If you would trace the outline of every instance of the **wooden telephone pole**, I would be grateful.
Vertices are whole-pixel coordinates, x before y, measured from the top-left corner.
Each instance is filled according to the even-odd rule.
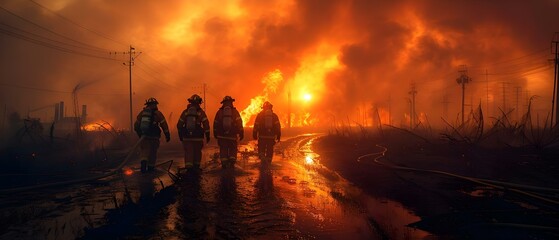
[[[456,80],[458,84],[460,84],[462,87],[462,102],[461,117],[461,121],[463,125],[464,123],[464,108],[465,102],[464,104],[465,92],[465,85],[471,81],[471,79],[467,74],[467,70],[465,65],[462,65],[462,70],[459,71],[460,75]]]

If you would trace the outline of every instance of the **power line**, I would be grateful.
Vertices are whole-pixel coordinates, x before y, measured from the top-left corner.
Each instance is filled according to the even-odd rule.
[[[95,31],[76,22],[62,15],[57,12],[50,9],[32,0],[28,0],[38,6],[48,11],[66,21],[85,30],[95,34],[106,39],[122,45],[124,46],[128,46],[128,44],[123,43],[114,39],[114,38],[108,36],[108,35]]]
[[[507,59],[491,63],[489,63],[483,66],[473,66],[468,68],[471,70],[475,70],[475,69],[483,71],[490,66],[494,66],[493,70],[494,69],[505,68],[516,68],[520,66],[524,66],[527,64],[533,63],[535,61],[533,60],[543,59],[547,55],[546,53],[549,48],[543,48],[545,49],[541,49],[534,51],[522,56],[510,59]],[[507,64],[507,65],[500,67],[498,66],[503,64]]]
[[[512,62],[519,61],[517,60],[521,60],[524,61],[519,63],[522,63],[530,61],[532,60],[530,59],[539,59],[541,54],[546,52],[550,49],[546,47],[546,48],[541,49],[534,51],[522,56],[516,58],[508,59],[492,63],[487,64],[490,65],[498,65],[507,63]]]
[[[140,65],[136,65],[138,69],[142,71],[149,76],[156,80],[158,84],[162,85],[167,88],[170,89],[177,90],[177,88],[167,83],[159,78],[158,78],[154,76],[143,68],[144,67],[140,67]]]
[[[23,17],[12,12],[5,8],[1,6],[0,5],[0,9],[1,9],[10,14],[26,22],[44,30],[51,33],[68,40],[74,42],[87,46],[93,49],[95,49],[106,52],[110,52],[111,50],[101,48],[82,42],[69,37],[63,35],[49,29]]]
[[[506,72],[481,74],[481,73],[474,75],[485,75],[499,77],[505,77],[510,80],[510,76],[517,76],[522,77],[526,76],[545,71],[551,69],[551,67],[549,66],[539,66],[537,67],[533,67],[528,69],[524,69],[512,72]],[[497,80],[492,80],[495,81]]]
[[[46,88],[42,88],[26,86],[14,84],[0,83],[0,86],[3,86],[16,88],[25,89],[37,91],[46,92],[58,93],[65,94],[72,94],[72,92],[70,91],[65,91],[53,89]],[[81,93],[79,94],[88,95],[98,95],[102,96],[109,95],[123,95],[126,93]]]
[[[144,65],[146,68],[147,69],[151,71],[160,76],[163,76],[163,74],[162,74],[158,71],[151,67],[146,63],[140,59],[138,59],[138,62],[144,64]]]
[[[4,23],[0,23],[0,24],[13,30],[21,32],[18,34],[21,35],[25,35],[25,34],[29,35],[33,37],[49,41],[62,45],[72,47],[79,48],[90,51],[106,53],[107,52],[102,51],[94,50],[77,45],[71,44],[56,40],[46,37],[33,33],[30,32],[17,27],[12,26]],[[9,30],[3,29],[8,32],[15,33],[15,32]]]
[[[70,49],[47,42],[32,38],[15,32],[0,28],[0,33],[17,38],[46,47],[57,50],[63,52],[79,55],[85,56],[102,59],[114,61],[122,61],[120,60],[114,59],[112,58],[99,56]]]

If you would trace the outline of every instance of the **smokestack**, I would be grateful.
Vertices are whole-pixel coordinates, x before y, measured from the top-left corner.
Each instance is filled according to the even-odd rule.
[[[60,107],[59,103],[55,103],[54,114],[54,122],[56,122],[59,120],[60,112],[59,114],[60,110],[59,107]]]
[[[82,109],[81,120],[82,124],[86,122],[87,112],[87,107],[86,105],[82,105]]]
[[[59,120],[62,120],[64,117],[64,109],[65,111],[64,103],[62,100],[59,105]]]

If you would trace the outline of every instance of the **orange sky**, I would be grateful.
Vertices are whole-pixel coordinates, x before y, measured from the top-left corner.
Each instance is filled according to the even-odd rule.
[[[455,82],[461,65],[466,65],[473,82],[466,87],[467,109],[480,103],[490,115],[502,108],[515,108],[518,94],[519,108],[523,109],[527,95],[538,95],[535,105],[543,117],[550,109],[553,70],[550,43],[559,27],[556,14],[559,9],[559,0],[528,1],[373,1],[369,0],[335,1],[313,0],[291,1],[260,0],[234,1],[181,0],[159,1],[68,0],[58,1],[34,0],[6,0],[0,3],[0,85],[0,103],[8,112],[17,111],[22,115],[33,109],[31,116],[52,119],[52,110],[44,107],[63,100],[71,107],[73,89],[81,83],[77,94],[79,105],[88,104],[90,119],[109,121],[122,128],[128,127],[128,68],[122,64],[127,61],[128,46],[132,45],[140,53],[133,69],[134,115],[140,110],[145,99],[152,96],[161,102],[160,107],[173,127],[189,96],[202,91],[202,84],[207,83],[208,114],[212,119],[222,97],[229,94],[236,99],[235,104],[239,110],[247,108],[254,97],[263,96],[274,104],[274,109],[284,121],[287,117],[287,92],[292,92],[292,111],[295,123],[327,125],[340,121],[365,123],[375,105],[385,117],[390,109],[391,119],[396,126],[404,123],[409,112],[410,84],[415,83],[417,88],[416,109],[436,125],[444,111],[443,96],[448,98],[447,118],[454,119],[460,111],[460,86]],[[281,74],[274,91],[267,90],[265,78],[275,72]]]

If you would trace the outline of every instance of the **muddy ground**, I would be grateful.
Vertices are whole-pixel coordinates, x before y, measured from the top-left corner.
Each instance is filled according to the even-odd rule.
[[[223,169],[214,157],[218,147],[211,143],[204,148],[201,174],[178,173],[178,169],[184,166],[182,160],[183,152],[178,144],[163,144],[160,150],[158,163],[162,164],[155,173],[143,174],[138,172],[139,160],[135,159],[126,164],[125,171],[97,180],[17,191],[0,189],[3,194],[0,200],[0,239],[342,239],[420,239],[433,235],[406,225],[421,220],[411,211],[398,202],[372,196],[320,163],[322,156],[312,151],[313,143],[324,135],[318,134],[304,134],[285,138],[276,148],[274,159],[270,166],[262,166],[255,154],[255,140],[243,141],[240,146],[239,162],[234,169]],[[27,180],[25,184],[37,184],[63,180],[62,176],[54,178],[43,170],[54,168],[35,165],[35,171],[17,178],[32,178],[36,181]],[[122,158],[122,151],[106,152],[115,164]],[[90,171],[79,171],[79,178],[99,172],[97,166]],[[4,183],[11,187],[25,186],[15,180]],[[17,177],[3,174],[4,179]],[[174,179],[175,173],[181,179]],[[77,176],[64,176],[73,179]],[[173,163],[169,169],[171,159]]]
[[[386,198],[401,203],[422,219],[409,225],[432,233],[433,237],[445,239],[559,239],[559,205],[557,204],[559,184],[559,159],[556,150],[550,149],[542,151],[525,148],[510,148],[491,149],[478,146],[451,143],[437,139],[425,139],[397,130],[386,131],[382,137],[374,137],[331,135],[320,138],[314,146],[315,151],[321,155],[321,163],[339,174],[365,191],[375,197]],[[516,188],[499,189],[444,174],[449,173],[470,177],[495,180],[526,185],[553,188],[549,191],[535,190],[520,191]],[[403,170],[387,167],[388,164],[419,169],[440,171],[445,173]],[[544,200],[528,195],[532,193],[544,196]],[[386,149],[384,156],[380,153]]]
[[[138,173],[139,159],[132,157],[121,172],[102,178],[74,183],[15,191],[9,189],[84,178],[105,173],[119,165],[131,150],[119,146],[77,149],[68,144],[53,144],[17,149],[3,154],[6,167],[0,171],[0,239],[341,239],[557,239],[559,222],[557,198],[558,178],[556,154],[550,149],[537,151],[519,148],[489,148],[422,138],[399,130],[384,131],[383,135],[296,134],[286,137],[277,145],[272,165],[263,167],[255,154],[255,140],[246,140],[240,143],[239,161],[235,169],[223,170],[214,157],[218,150],[215,141],[204,147],[201,174],[181,173],[183,150],[177,142],[163,143],[160,150],[158,171],[151,174]],[[525,190],[526,186],[501,188],[449,175],[450,174],[542,187]],[[416,168],[412,170],[395,169],[403,167]]]

